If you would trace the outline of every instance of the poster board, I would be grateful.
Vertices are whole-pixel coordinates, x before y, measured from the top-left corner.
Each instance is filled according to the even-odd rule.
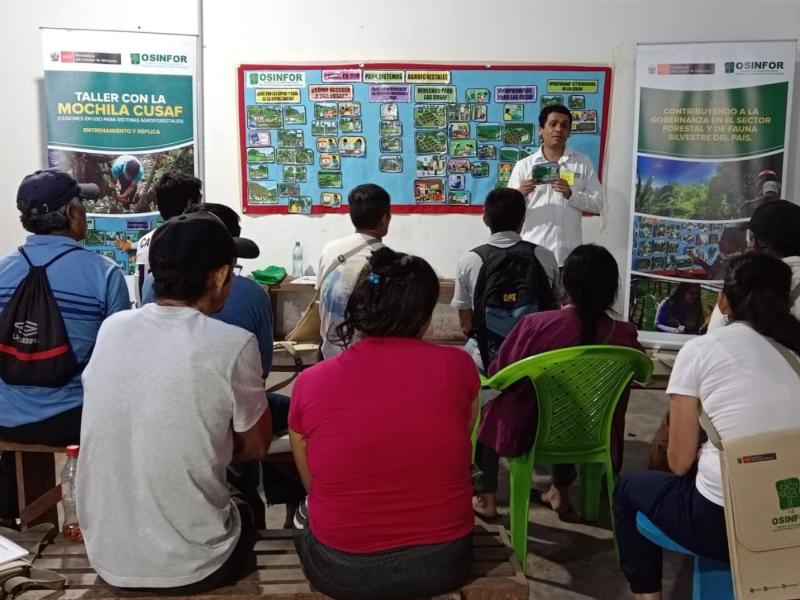
[[[362,63],[330,65],[241,65],[238,70],[241,180],[243,213],[266,214],[346,212],[346,193],[360,183],[376,183],[390,192],[393,213],[481,213],[484,197],[494,188],[506,184],[516,161],[538,150],[539,141],[538,112],[549,103],[562,103],[573,112],[573,129],[568,145],[588,155],[602,174],[611,81],[610,67],[590,66]]]

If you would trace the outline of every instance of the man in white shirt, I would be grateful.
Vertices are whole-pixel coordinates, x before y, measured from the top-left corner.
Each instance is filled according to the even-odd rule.
[[[508,186],[519,190],[526,196],[527,214],[522,233],[522,239],[544,246],[555,254],[559,266],[563,266],[564,262],[571,251],[582,243],[581,219],[583,211],[600,214],[603,210],[604,194],[596,172],[589,157],[565,146],[571,131],[572,119],[570,111],[562,105],[551,105],[543,109],[539,116],[539,132],[542,145],[537,152],[517,162],[512,171]],[[559,167],[559,178],[550,183],[537,182],[533,177],[534,166],[549,162],[557,163]]]
[[[383,188],[374,184],[363,184],[354,188],[348,196],[348,207],[351,220],[356,229],[354,234],[327,243],[322,250],[317,275],[316,287],[320,290],[320,315],[322,344],[320,350],[324,358],[330,358],[345,349],[330,339],[335,337],[335,329],[344,319],[345,307],[359,274],[372,252],[383,246],[381,239],[387,234],[391,217],[390,208],[390,196]]]

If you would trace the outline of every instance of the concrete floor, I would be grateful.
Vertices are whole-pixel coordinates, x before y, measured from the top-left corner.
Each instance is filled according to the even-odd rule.
[[[607,504],[601,502],[601,514],[599,522],[591,525],[580,522],[567,522],[559,520],[555,513],[541,505],[532,502],[529,517],[529,550],[526,573],[530,582],[530,599],[565,600],[614,600],[632,598],[625,580],[616,564]],[[633,391],[629,405],[626,420],[625,464],[622,472],[634,472],[645,468],[647,448],[665,413],[667,404],[663,391]],[[664,562],[664,600],[683,600],[691,597],[692,560],[688,557],[667,553]],[[268,527],[282,527],[284,510],[281,505],[267,509]],[[507,472],[504,464],[501,471],[500,495],[501,513],[507,513]],[[548,477],[537,475],[534,480],[534,488],[545,489],[548,483]],[[578,505],[576,488],[572,503]]]

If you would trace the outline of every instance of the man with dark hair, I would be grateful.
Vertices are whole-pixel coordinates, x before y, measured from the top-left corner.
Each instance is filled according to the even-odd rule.
[[[520,236],[526,213],[525,199],[518,190],[509,188],[498,188],[489,193],[484,204],[484,223],[489,227],[491,234],[488,244],[474,249],[461,258],[456,269],[455,290],[451,306],[457,309],[462,332],[468,339],[465,349],[472,355],[479,369],[488,368],[488,363],[484,366],[474,328],[473,310],[476,304],[484,304],[475,295],[478,290],[478,282],[482,271],[485,281],[490,275],[485,268],[486,260],[490,255],[507,255],[511,252],[522,250],[527,253],[527,258],[523,256],[524,261],[532,265],[538,263],[546,276],[554,300],[560,298],[559,271],[555,257],[551,251],[542,246],[524,242]],[[497,264],[500,269],[507,269],[510,264]],[[548,306],[538,308],[541,310],[554,307]],[[501,263],[503,257],[499,256],[498,259]]]
[[[230,292],[236,257],[253,258],[254,242],[232,237],[220,219],[210,213],[175,216],[160,227],[154,236],[150,256],[157,302],[107,320],[98,336],[94,355],[83,375],[86,392],[77,481],[79,519],[91,566],[110,584],[122,588],[168,588],[173,595],[191,595],[233,582],[251,554],[254,536],[252,511],[228,486],[225,472],[229,464],[266,458],[271,439],[271,417],[264,395],[261,364],[256,337],[242,329],[209,317],[223,307]],[[119,360],[115,349],[123,345],[137,357],[137,369]]]
[[[603,210],[604,200],[603,191],[594,168],[588,156],[567,147],[566,143],[571,133],[572,119],[571,112],[563,105],[551,105],[543,108],[539,116],[539,132],[542,145],[537,152],[517,162],[512,171],[508,186],[520,190],[526,198],[528,215],[522,233],[523,239],[546,247],[555,254],[558,263],[561,267],[569,253],[582,242],[581,217],[583,211],[600,214]],[[543,180],[534,174],[535,166],[555,162],[558,166],[558,178],[554,180]]]
[[[135,156],[125,154],[118,157],[112,164],[111,176],[118,183],[119,189],[117,193],[117,199],[123,207],[127,207],[131,205],[136,195],[138,184],[143,179],[144,171],[142,164]]]
[[[156,183],[155,190],[159,212],[161,216],[165,221],[184,212],[188,207],[198,204],[202,198],[202,180],[192,175],[178,171],[164,173]],[[148,258],[149,248],[155,229],[142,237],[137,244],[136,255],[135,286],[136,305],[141,307],[142,285],[149,271],[149,262]]]
[[[23,227],[31,233],[20,248],[0,258],[0,314],[33,264],[40,267],[67,251],[45,272],[65,327],[72,353],[79,365],[85,364],[92,352],[101,322],[112,313],[130,308],[130,301],[123,275],[118,265],[106,257],[84,250],[80,243],[87,233],[86,214],[80,199],[97,199],[99,190],[95,184],[79,184],[67,173],[53,168],[36,172],[24,178],[18,190],[17,205]],[[79,371],[67,384],[59,388],[13,385],[0,381],[0,438],[16,442],[64,446],[78,442],[84,393]],[[13,453],[3,453],[0,463],[0,523],[12,526],[18,514],[15,470]]]
[[[356,232],[343,238],[329,242],[322,248],[317,276],[316,286],[320,291],[320,311],[322,346],[321,351],[324,358],[330,358],[344,349],[327,338],[333,333],[336,326],[343,321],[346,304],[358,276],[371,253],[382,246],[382,238],[387,234],[391,217],[390,206],[390,197],[386,190],[375,184],[363,184],[354,188],[348,195],[348,205],[350,217]]]

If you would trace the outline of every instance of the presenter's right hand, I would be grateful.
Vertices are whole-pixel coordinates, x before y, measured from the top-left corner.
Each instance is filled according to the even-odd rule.
[[[519,191],[525,196],[526,196],[534,191],[536,187],[536,185],[533,179],[529,179],[520,181]]]

